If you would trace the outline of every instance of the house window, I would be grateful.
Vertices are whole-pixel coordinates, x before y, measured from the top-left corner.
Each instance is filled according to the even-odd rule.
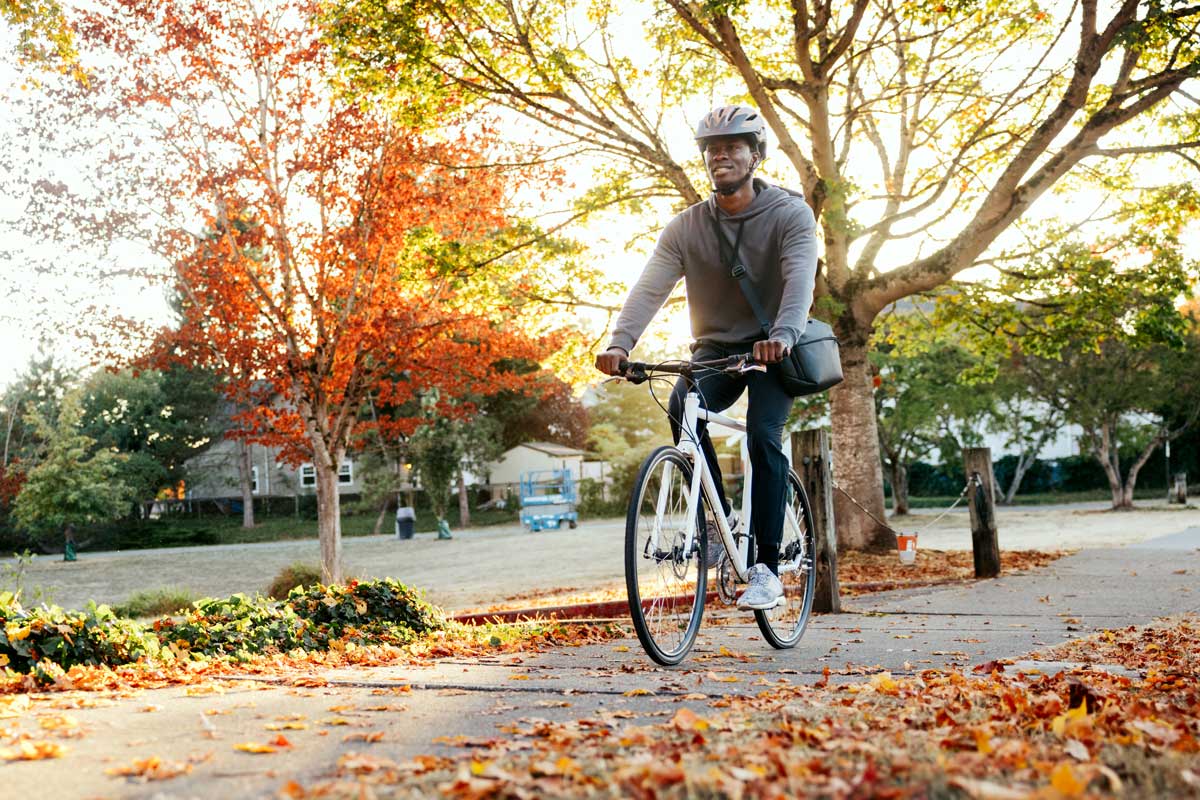
[[[303,464],[300,469],[300,483],[302,487],[316,487],[316,476],[314,464]],[[351,460],[344,460],[341,464],[338,473],[338,483],[342,485],[348,485],[353,483],[353,468]]]
[[[251,482],[251,490],[252,494],[259,494],[259,474],[257,466],[252,466],[251,471],[250,484]]]

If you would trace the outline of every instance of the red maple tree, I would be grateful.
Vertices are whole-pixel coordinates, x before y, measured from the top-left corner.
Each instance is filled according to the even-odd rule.
[[[434,387],[446,398],[524,389],[537,375],[495,368],[504,360],[541,361],[558,344],[556,336],[530,336],[517,307],[491,288],[505,263],[493,241],[507,226],[505,199],[518,189],[511,175],[477,167],[489,142],[483,125],[469,138],[460,127],[399,127],[393,114],[340,96],[311,2],[281,2],[261,11],[248,5],[210,2],[106,0],[80,24],[81,37],[112,65],[93,74],[92,105],[134,113],[151,125],[144,134],[170,149],[170,162],[149,172],[163,218],[191,223],[161,225],[157,248],[174,267],[174,282],[183,300],[179,327],[159,332],[154,355],[220,370],[240,408],[238,435],[281,448],[287,460],[314,463],[324,580],[340,581],[340,517],[337,474],[368,394],[391,409]],[[389,435],[410,434],[417,420],[394,417],[377,422]]]

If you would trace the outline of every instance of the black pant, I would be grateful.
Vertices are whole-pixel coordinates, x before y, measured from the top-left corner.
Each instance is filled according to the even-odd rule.
[[[773,573],[777,573],[785,510],[787,479],[789,465],[782,448],[782,432],[792,405],[792,398],[786,394],[779,380],[777,366],[769,366],[766,373],[755,371],[738,375],[716,371],[700,371],[695,380],[703,408],[716,412],[729,408],[748,387],[749,393],[747,416],[747,444],[753,472],[751,490],[751,531],[757,548],[757,561],[766,565]],[[716,453],[707,430],[707,424],[701,420],[697,425],[701,449],[712,472],[721,504],[727,513],[730,506],[726,499]],[[704,361],[750,352],[753,344],[725,345],[699,341],[693,347],[692,361]],[[681,377],[676,384],[670,398],[669,408],[673,438],[678,445],[681,434],[684,399],[689,388],[687,380]]]

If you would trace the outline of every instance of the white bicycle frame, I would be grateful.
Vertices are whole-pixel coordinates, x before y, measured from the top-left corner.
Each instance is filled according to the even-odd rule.
[[[697,532],[697,516],[695,512],[702,490],[712,509],[722,509],[711,471],[700,447],[696,423],[701,420],[745,433],[747,429],[744,422],[701,408],[699,395],[691,390],[685,398],[679,448],[693,463],[693,471],[686,509],[687,530],[682,552],[691,554]],[[744,472],[741,523],[745,536],[740,544],[736,541],[723,512],[713,515],[738,581],[745,582],[748,576],[749,533],[752,509],[750,490],[753,472],[744,437],[742,443],[742,457]],[[673,465],[668,462],[664,467],[664,478],[660,486],[656,507],[656,519],[652,537],[652,547],[658,551],[661,525],[668,500]],[[799,570],[806,554],[802,552],[795,561],[779,562],[779,576]],[[791,506],[785,506],[785,523],[798,530],[800,525]]]

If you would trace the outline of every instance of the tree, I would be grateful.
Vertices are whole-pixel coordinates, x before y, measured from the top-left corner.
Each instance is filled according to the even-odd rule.
[[[876,330],[871,359],[879,377],[874,395],[883,464],[890,474],[894,514],[908,514],[908,467],[937,447],[945,464],[961,463],[961,449],[982,441],[982,417],[993,405],[989,388],[968,380],[976,360],[962,345],[936,328],[923,313],[910,311],[891,313]]]
[[[1045,447],[1056,438],[1064,424],[1062,410],[1039,399],[1030,382],[1022,373],[1019,360],[1008,360],[1000,365],[997,379],[994,384],[995,404],[990,415],[990,431],[1005,436],[1005,445],[1017,451],[1017,461],[1007,489],[1003,490],[1001,502],[1007,505],[1013,503],[1025,475],[1034,464]]]
[[[1065,349],[1058,361],[1029,356],[1021,366],[1042,401],[1060,410],[1065,419],[1082,427],[1082,445],[1102,466],[1110,487],[1113,509],[1133,508],[1133,494],[1140,471],[1155,450],[1188,430],[1200,415],[1200,340],[1193,335],[1180,351],[1163,345],[1142,345],[1116,340],[1105,341],[1097,352],[1073,347]],[[1126,455],[1132,460],[1122,475],[1121,455]]]
[[[185,463],[208,447],[219,434],[214,421],[219,398],[212,375],[176,366],[164,372],[98,371],[82,387],[82,414],[80,430],[100,447],[122,454],[119,478],[133,493],[135,501],[143,506],[144,513],[162,489],[174,487],[186,478]]]
[[[92,177],[111,190],[98,198],[59,182],[30,211],[47,225],[67,214],[73,230],[147,241],[173,270],[171,281],[184,298],[180,326],[157,334],[175,359],[206,368],[235,362],[244,371],[227,377],[226,393],[256,402],[237,416],[248,440],[284,447],[284,458],[315,465],[323,578],[332,583],[341,580],[340,503],[337,474],[368,394],[394,407],[435,386],[451,396],[518,390],[527,379],[492,368],[505,357],[541,361],[557,344],[554,336],[530,335],[518,312],[497,289],[513,245],[503,200],[521,189],[516,176],[480,167],[489,132],[481,125],[473,138],[446,124],[428,133],[396,124],[378,108],[340,95],[321,31],[312,23],[317,4],[303,0],[269,5],[168,2],[149,5],[133,0],[107,0],[79,17],[81,47],[99,63],[87,94],[69,85],[59,90],[68,137],[103,118],[108,143]],[[394,431],[412,433],[416,419],[381,420]],[[89,222],[100,202],[105,213]]]
[[[995,373],[999,366],[1029,388],[1030,399],[1056,410],[1064,421],[1080,425],[1084,432],[1084,446],[1099,461],[1109,481],[1114,508],[1129,508],[1139,470],[1157,447],[1184,432],[1200,412],[1194,323],[1176,307],[1180,298],[1192,295],[1200,272],[1195,264],[1184,259],[1172,225],[1163,231],[1141,225],[1142,208],[1137,210],[1128,229],[1118,229],[1108,238],[1089,246],[1067,239],[1032,256],[1020,269],[1007,271],[1002,280],[989,286],[961,286],[940,296],[935,317],[943,327],[956,329],[982,357],[977,371]],[[1136,453],[1127,474],[1121,475],[1121,452]]]
[[[641,463],[652,447],[670,441],[671,432],[665,410],[669,393],[666,386],[656,387],[653,395],[645,385],[636,386],[625,383],[611,383],[597,390],[596,403],[589,408],[589,449],[609,465],[613,491],[616,497],[625,497],[629,495]]]
[[[450,85],[467,101],[504,106],[542,126],[560,158],[564,149],[597,157],[597,183],[578,199],[582,210],[618,205],[634,210],[657,197],[688,205],[702,199],[695,151],[684,144],[686,119],[727,98],[753,101],[771,129],[784,176],[799,183],[820,220],[824,247],[817,313],[832,319],[841,342],[845,383],[831,391],[836,480],[877,516],[883,516],[882,476],[867,349],[874,322],[883,310],[903,298],[942,286],[964,270],[995,258],[1005,235],[1052,187],[1070,188],[1085,170],[1115,196],[1145,187],[1148,174],[1136,165],[1163,153],[1186,154],[1200,144],[1200,115],[1188,104],[1197,68],[1199,7],[1170,0],[1128,0],[1103,7],[1094,0],[1046,8],[1032,0],[1010,4],[796,0],[785,12],[764,1],[704,3],[676,0],[639,4],[530,0],[419,0],[401,4],[372,0],[344,0],[331,8],[328,23],[344,69],[362,87],[384,95]],[[839,544],[856,549],[893,546],[889,533],[839,500]],[[641,25],[649,45],[641,55],[624,46],[630,25]]]
[[[439,523],[445,523],[448,512],[450,488],[461,472],[466,446],[466,438],[461,421],[447,414],[449,403],[439,403],[438,392],[431,392],[422,398],[422,421],[409,439],[411,450],[414,476],[418,479],[429,500],[432,511]]]
[[[113,520],[123,513],[132,497],[130,489],[119,480],[121,456],[106,448],[94,448],[95,442],[80,431],[81,399],[77,390],[64,397],[58,419],[46,418],[35,408],[30,408],[29,416],[44,446],[36,464],[28,471],[26,480],[13,505],[13,518],[17,524],[37,536],[59,531],[67,524],[84,525]]]

